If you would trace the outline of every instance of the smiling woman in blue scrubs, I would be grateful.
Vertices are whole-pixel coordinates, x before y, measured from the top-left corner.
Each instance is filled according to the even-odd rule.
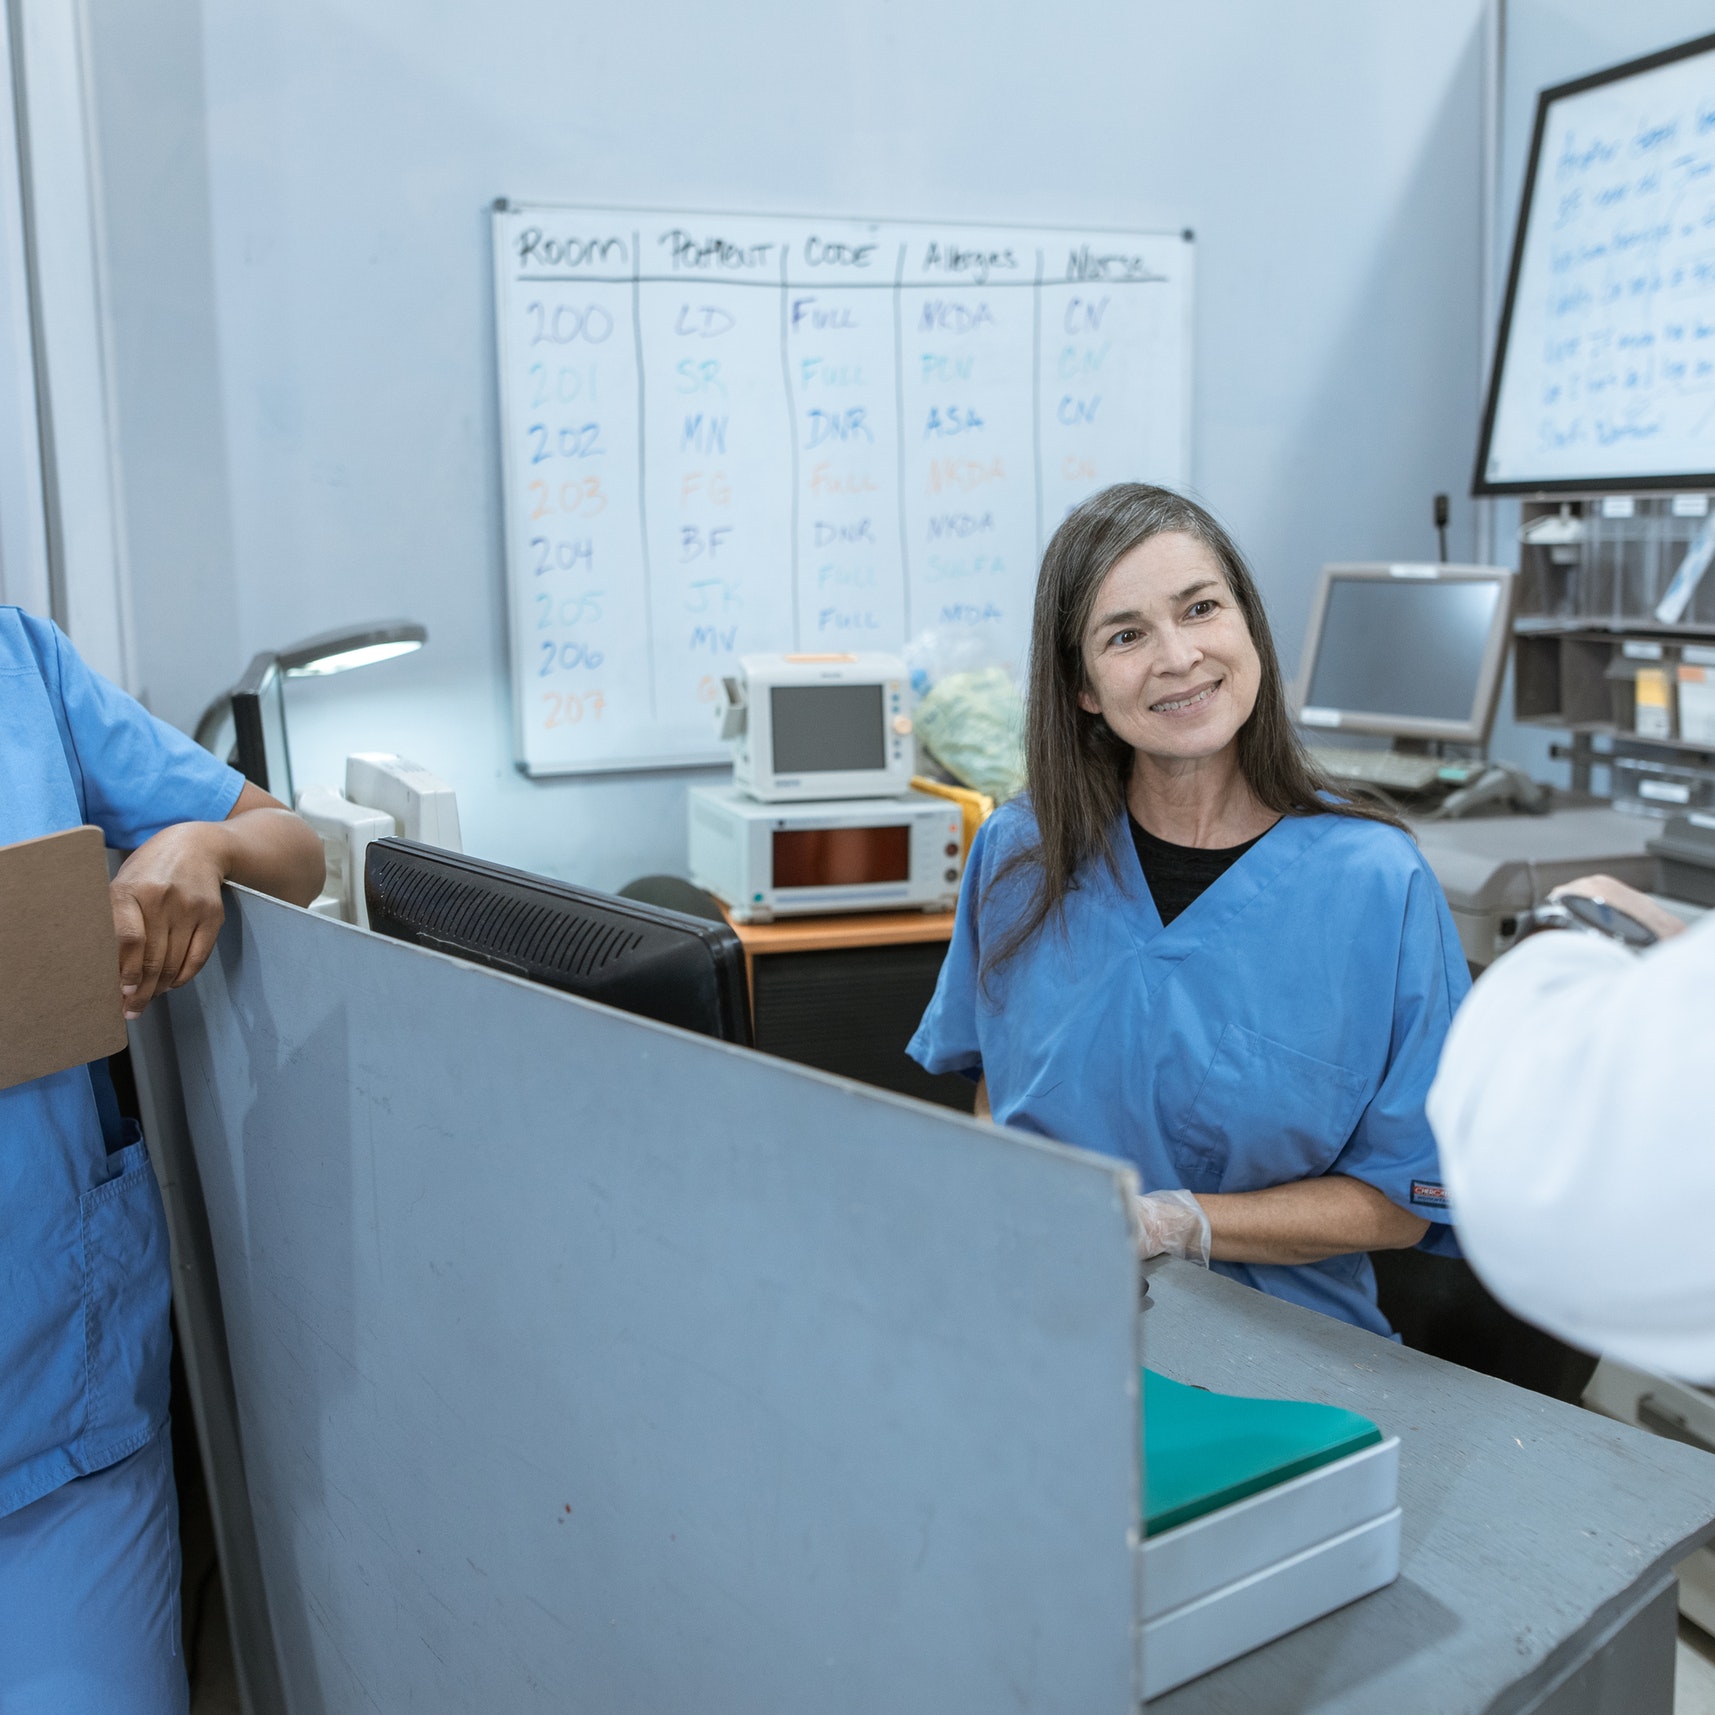
[[[1441,889],[1408,835],[1386,817],[1339,799],[1313,770],[1293,730],[1261,599],[1236,545],[1206,511],[1173,492],[1121,484],[1069,514],[1046,551],[1036,597],[1026,735],[1029,794],[997,811],[974,842],[949,954],[910,1053],[929,1070],[979,1076],[979,1109],[1003,1123],[1131,1160],[1140,1172],[1139,1226],[1144,1253],[1188,1255],[1264,1291],[1385,1335],[1368,1251],[1415,1246],[1456,1255],[1424,1101],[1451,1017],[1470,981]]]
[[[145,1146],[133,1123],[121,1120],[104,1062],[0,1090],[0,1712],[15,1715],[182,1715],[188,1699],[178,1637],[178,1525],[167,1424],[170,1287],[164,1212]],[[114,977],[133,1018],[158,994],[188,981],[207,959],[222,920],[221,883],[235,880],[303,905],[322,885],[321,844],[296,816],[88,669],[56,627],[0,606],[0,846],[93,822],[114,848],[134,848],[111,887],[120,958]]]

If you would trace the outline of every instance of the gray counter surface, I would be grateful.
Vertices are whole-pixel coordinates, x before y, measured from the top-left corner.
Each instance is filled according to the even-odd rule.
[[[1411,1350],[1182,1263],[1152,1266],[1143,1347],[1147,1365],[1176,1380],[1236,1394],[1313,1399],[1357,1410],[1401,1438],[1402,1572],[1395,1584],[1148,1704],[1152,1715],[1270,1715],[1274,1710],[1346,1715],[1463,1715],[1467,1712],[1654,1707],[1653,1699],[1624,1702],[1555,1693],[1695,1545],[1715,1534],[1715,1458]]]

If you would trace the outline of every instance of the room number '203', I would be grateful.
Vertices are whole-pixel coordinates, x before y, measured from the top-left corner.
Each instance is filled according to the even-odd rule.
[[[975,634],[988,658],[1022,664],[1040,551],[1070,506],[1116,480],[1187,480],[1192,247],[1187,236],[499,205],[494,216],[507,567],[518,762],[532,775],[722,761],[712,715],[721,673],[744,651],[894,649],[932,627]]]

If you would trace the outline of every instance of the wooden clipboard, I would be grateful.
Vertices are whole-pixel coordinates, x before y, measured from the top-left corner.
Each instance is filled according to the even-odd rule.
[[[111,1055],[127,1044],[120,989],[117,940],[113,923],[104,837],[98,828],[86,826],[0,848],[0,1090]]]

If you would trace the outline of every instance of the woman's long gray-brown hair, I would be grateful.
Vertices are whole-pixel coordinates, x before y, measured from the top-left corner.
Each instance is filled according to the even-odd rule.
[[[1260,660],[1260,678],[1254,710],[1237,734],[1238,766],[1262,806],[1281,815],[1341,814],[1402,825],[1386,810],[1340,797],[1312,764],[1291,722],[1283,680],[1260,592],[1237,545],[1208,511],[1175,491],[1129,482],[1110,487],[1075,507],[1056,532],[1045,553],[1035,596],[1025,728],[1027,782],[1037,825],[1038,841],[1005,861],[988,886],[1024,869],[1032,872],[1033,889],[1025,909],[984,962],[986,975],[1013,957],[1058,913],[1081,868],[1100,857],[1117,876],[1113,836],[1124,805],[1133,751],[1101,718],[1082,709],[1077,698],[1087,685],[1081,644],[1102,582],[1121,558],[1158,534],[1182,533],[1204,544],[1218,560]]]

